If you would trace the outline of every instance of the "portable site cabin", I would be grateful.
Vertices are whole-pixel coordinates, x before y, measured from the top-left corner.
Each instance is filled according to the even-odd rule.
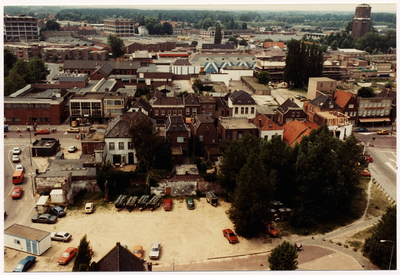
[[[42,214],[47,213],[47,211],[49,208],[48,202],[49,196],[41,196],[37,202],[35,208],[38,214]]]
[[[18,250],[36,255],[41,255],[51,247],[51,233],[38,229],[18,224],[13,224],[13,225],[4,230],[4,246],[7,247]]]
[[[63,203],[65,202],[64,198],[63,191],[62,189],[53,189],[50,193],[51,203]]]

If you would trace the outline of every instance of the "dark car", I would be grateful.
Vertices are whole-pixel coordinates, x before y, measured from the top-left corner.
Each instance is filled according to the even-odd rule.
[[[21,260],[14,269],[13,272],[25,272],[35,263],[36,257],[34,256],[27,256],[27,257]]]
[[[364,127],[359,127],[361,128],[358,128],[354,131],[357,132],[368,132],[368,129]]]
[[[186,200],[187,208],[190,210],[196,209],[195,208],[194,200],[191,198],[187,198]]]
[[[234,232],[230,229],[224,229],[223,232],[224,238],[225,236],[228,240],[230,244],[237,243],[238,241],[238,239]]]
[[[50,210],[50,213],[56,215],[57,217],[61,217],[66,215],[66,213],[63,208],[62,208],[58,206],[54,206],[56,207],[52,207]]]
[[[35,223],[56,223],[57,221],[57,216],[49,214],[39,214],[41,215],[36,215],[32,216],[31,221]]]

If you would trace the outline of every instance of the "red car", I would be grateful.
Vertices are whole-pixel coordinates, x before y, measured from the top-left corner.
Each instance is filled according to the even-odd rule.
[[[221,232],[223,232],[224,238],[225,236],[228,240],[230,244],[237,243],[238,241],[238,239],[234,232],[230,229],[225,229]]]
[[[34,135],[41,134],[50,134],[50,131],[46,129],[40,129],[36,131]]]
[[[165,199],[163,207],[165,211],[170,211],[172,208],[172,199]]]
[[[24,189],[20,187],[16,187],[15,189],[14,187],[11,197],[14,199],[19,199],[21,197],[23,190]]]
[[[72,247],[68,247],[58,259],[57,262],[61,265],[66,265],[76,254],[78,250],[79,249]]]
[[[273,228],[271,224],[269,224],[268,226],[267,224],[266,233],[269,235],[273,237],[278,237],[279,235],[279,231],[277,229]]]
[[[371,176],[371,172],[365,169],[366,170],[364,170],[361,172],[360,173],[361,176]]]

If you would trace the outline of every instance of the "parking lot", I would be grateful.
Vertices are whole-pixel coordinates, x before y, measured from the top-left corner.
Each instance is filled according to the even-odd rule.
[[[72,271],[73,261],[64,267],[57,264],[57,259],[65,249],[71,246],[78,247],[80,239],[86,234],[88,240],[94,251],[93,261],[98,261],[119,242],[130,250],[138,243],[144,247],[144,260],[149,261],[148,252],[152,242],[160,242],[162,246],[160,260],[153,260],[153,271],[170,271],[189,264],[203,262],[219,257],[226,258],[237,255],[247,255],[255,252],[266,253],[282,240],[278,239],[274,240],[270,243],[264,243],[262,238],[247,240],[239,237],[239,243],[232,245],[223,237],[222,230],[226,228],[234,229],[232,223],[228,218],[225,212],[229,205],[222,201],[216,208],[207,203],[205,198],[195,199],[195,210],[188,210],[183,199],[174,199],[173,209],[169,212],[164,211],[161,207],[152,212],[147,209],[141,212],[136,208],[130,213],[126,208],[118,212],[111,203],[109,208],[97,208],[93,214],[85,214],[81,211],[67,211],[66,217],[60,218],[56,224],[31,224],[32,227],[44,230],[49,232],[64,231],[71,233],[73,237],[70,243],[52,242],[52,247],[43,254],[37,257],[37,262],[30,271],[38,272],[55,271]],[[19,261],[29,254],[5,247],[5,272],[12,271]]]

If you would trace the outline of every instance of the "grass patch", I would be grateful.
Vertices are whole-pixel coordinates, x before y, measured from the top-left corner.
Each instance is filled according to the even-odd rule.
[[[371,216],[376,217],[383,215],[388,207],[392,205],[391,204],[388,199],[385,193],[375,184],[374,183],[371,187],[371,192],[370,203],[368,207],[367,214]]]

